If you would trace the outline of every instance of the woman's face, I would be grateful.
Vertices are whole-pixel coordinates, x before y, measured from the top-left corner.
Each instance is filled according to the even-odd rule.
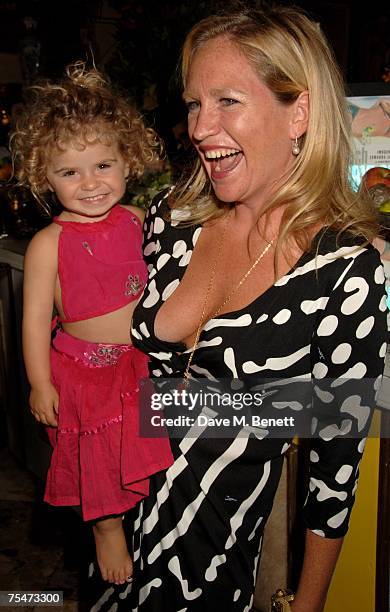
[[[296,135],[292,125],[296,103],[286,105],[277,101],[269,89],[262,83],[252,67],[236,45],[226,38],[220,37],[208,42],[195,53],[190,66],[186,89],[183,96],[188,108],[188,127],[189,135],[212,183],[216,196],[223,202],[240,202],[262,207],[292,163],[292,140]]]

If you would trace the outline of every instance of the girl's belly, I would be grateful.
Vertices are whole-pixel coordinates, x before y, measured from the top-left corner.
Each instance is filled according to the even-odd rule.
[[[75,337],[91,342],[115,344],[131,344],[130,329],[132,316],[137,300],[132,302],[117,310],[100,316],[85,320],[76,322],[68,323],[63,322],[62,326],[65,332]]]

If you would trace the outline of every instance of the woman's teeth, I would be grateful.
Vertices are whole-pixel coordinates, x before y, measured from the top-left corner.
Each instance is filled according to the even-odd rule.
[[[223,157],[228,157],[234,155],[235,155],[241,151],[237,149],[220,149],[218,150],[214,150],[205,152],[205,158],[208,159],[219,159]]]
[[[221,148],[205,152],[205,156],[210,165],[211,171],[212,178],[223,178],[237,167],[242,160],[243,154],[239,149],[225,149]]]

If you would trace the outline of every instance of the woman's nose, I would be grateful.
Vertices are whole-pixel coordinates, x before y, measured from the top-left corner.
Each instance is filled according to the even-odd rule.
[[[189,134],[191,139],[200,142],[204,140],[208,137],[218,133],[218,115],[210,109],[205,108],[201,108],[194,118],[189,117]]]

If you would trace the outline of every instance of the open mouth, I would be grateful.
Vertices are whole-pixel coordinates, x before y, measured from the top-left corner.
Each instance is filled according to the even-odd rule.
[[[80,198],[82,202],[90,203],[94,203],[99,202],[106,197],[107,194],[99,194],[99,195]]]
[[[206,151],[204,153],[205,158],[211,167],[211,179],[218,179],[223,178],[228,175],[231,171],[235,169],[243,157],[243,153],[238,149],[228,149],[223,148]]]

